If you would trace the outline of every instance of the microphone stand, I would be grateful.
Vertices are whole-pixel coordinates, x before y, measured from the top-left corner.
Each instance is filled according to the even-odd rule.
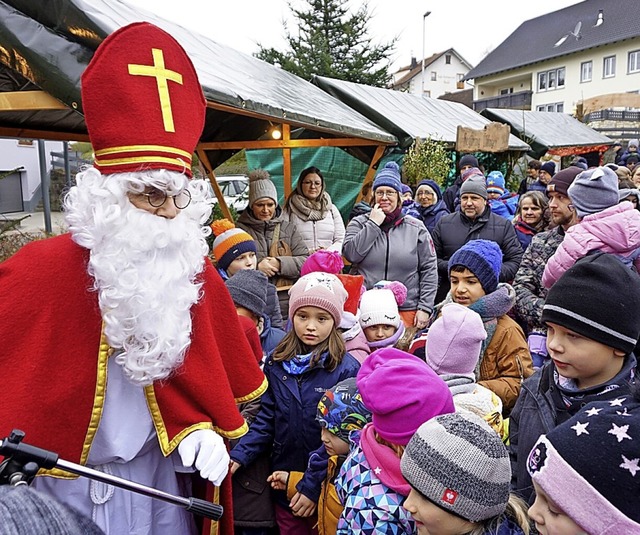
[[[22,442],[25,436],[23,431],[14,429],[9,437],[2,439],[0,446],[0,454],[6,458],[0,465],[0,485],[8,484],[13,486],[28,485],[32,482],[39,469],[50,469],[57,468],[70,473],[82,476],[130,491],[167,502],[184,508],[190,512],[217,521],[223,516],[223,506],[192,497],[187,498],[173,495],[147,486],[61,459],[57,454]]]

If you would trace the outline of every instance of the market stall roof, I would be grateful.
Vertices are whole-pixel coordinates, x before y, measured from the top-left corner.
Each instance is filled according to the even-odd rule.
[[[532,147],[531,156],[537,158],[548,152],[561,156],[596,151],[604,152],[613,144],[612,140],[568,114],[563,113],[528,111],[491,108],[483,109],[481,114],[491,120],[509,124],[513,133],[525,140]]]
[[[306,140],[313,140],[317,145],[352,146],[362,160],[371,159],[377,146],[397,144],[396,138],[355,111],[308,82],[277,67],[213,41],[178,25],[118,0],[51,0],[44,2],[29,0],[0,0],[0,135],[10,137],[38,137],[52,139],[87,139],[82,113],[80,77],[101,41],[116,29],[136,21],[149,21],[166,30],[180,42],[194,62],[208,105],[206,123],[201,140],[213,165],[224,161],[235,149],[265,146],[273,148],[300,146]],[[285,135],[279,142],[272,140],[254,144],[265,137],[272,124],[284,125]]]
[[[317,76],[313,76],[312,82],[316,85],[362,114],[382,128],[395,135],[403,147],[410,146],[415,138],[430,138],[446,142],[452,149],[455,145],[458,125],[476,129],[481,129],[492,122],[461,103],[422,97],[404,92],[374,87]],[[510,134],[509,143],[509,150],[526,151],[530,149],[529,144]]]

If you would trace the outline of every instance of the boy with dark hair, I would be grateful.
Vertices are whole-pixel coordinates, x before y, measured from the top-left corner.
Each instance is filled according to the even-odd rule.
[[[526,500],[532,502],[533,492],[531,479],[527,471],[527,457],[540,435],[548,432],[574,415],[586,404],[592,401],[614,400],[629,394],[630,386],[637,378],[635,357],[632,352],[640,335],[640,278],[613,255],[598,253],[586,256],[575,263],[550,289],[543,308],[542,320],[548,326],[547,344],[550,360],[522,385],[522,390],[510,419],[510,451],[513,475],[512,488]]]

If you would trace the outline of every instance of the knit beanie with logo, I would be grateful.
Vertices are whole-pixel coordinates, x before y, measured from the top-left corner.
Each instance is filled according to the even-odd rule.
[[[407,446],[401,460],[401,470],[408,483],[435,505],[470,522],[480,522],[504,513],[509,502],[511,471],[508,451],[499,436],[481,417],[465,411],[458,413],[440,415],[422,424]]]

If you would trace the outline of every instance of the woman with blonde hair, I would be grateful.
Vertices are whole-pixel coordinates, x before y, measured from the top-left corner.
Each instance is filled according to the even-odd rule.
[[[519,200],[517,209],[513,221],[515,231],[524,251],[526,250],[535,234],[547,230],[549,223],[548,204],[548,200],[542,192],[538,191],[530,191],[521,195]]]

